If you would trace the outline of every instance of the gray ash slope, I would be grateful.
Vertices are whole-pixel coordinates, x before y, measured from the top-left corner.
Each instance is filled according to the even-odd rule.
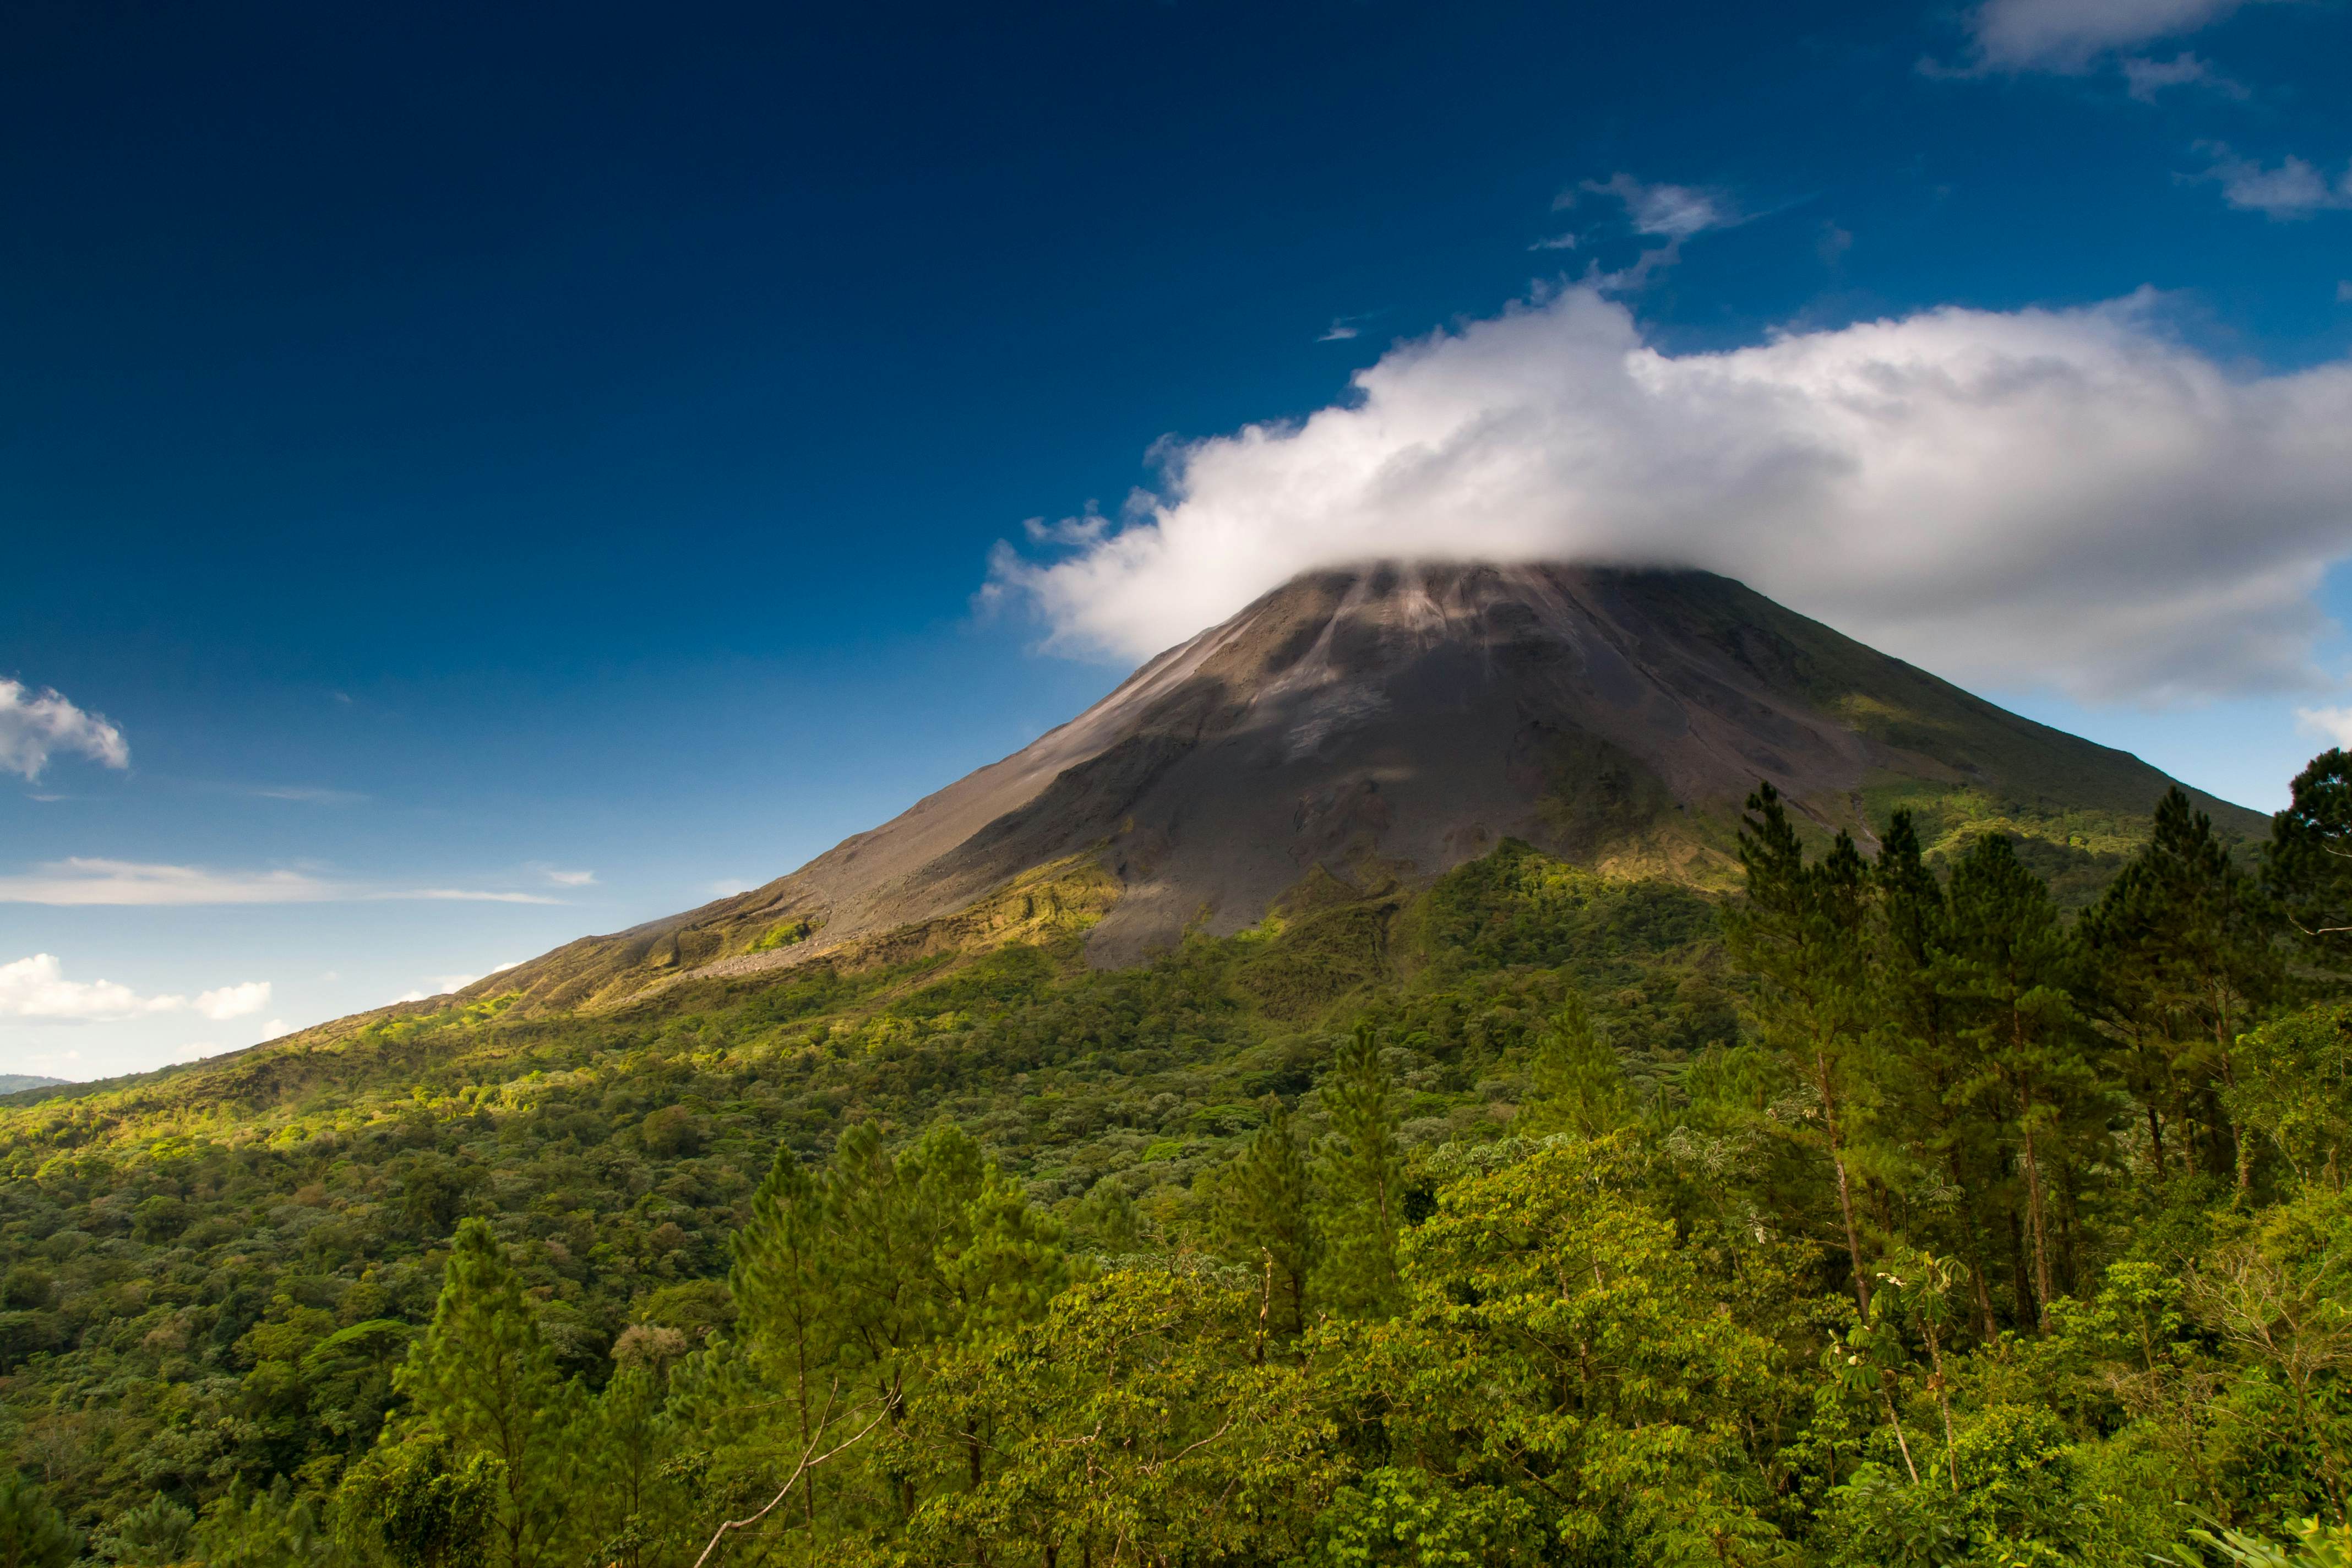
[[[687,974],[730,974],[790,964],[963,909],[1043,865],[1098,856],[1117,895],[1087,940],[1094,963],[1132,963],[1197,929],[1222,935],[1251,925],[1318,868],[1345,882],[1425,881],[1515,836],[1603,871],[1724,885],[1739,801],[1768,780],[1823,826],[1869,827],[1893,803],[1972,801],[1971,812],[2058,845],[2137,825],[2171,781],[2137,758],[2020,718],[1708,573],[1582,567],[1380,564],[1303,575],[1150,662],[1080,717],[759,889],[613,936],[583,939],[478,986],[550,1005],[605,1005]],[[2254,813],[2200,796],[2228,833],[2261,830]],[[772,932],[806,922],[809,939],[778,949]]]

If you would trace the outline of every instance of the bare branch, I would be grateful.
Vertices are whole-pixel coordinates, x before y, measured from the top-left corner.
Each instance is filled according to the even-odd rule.
[[[811,1471],[858,1443],[877,1427],[889,1413],[887,1404],[866,1425],[848,1439],[820,1455],[814,1453],[814,1438],[803,1451],[793,1473],[770,1503],[743,1520],[722,1521],[693,1567],[702,1568],[730,1532],[752,1528],[784,1501],[796,1485]],[[825,1415],[830,1415],[832,1400],[829,1396]],[[838,1394],[837,1379],[833,1393]]]

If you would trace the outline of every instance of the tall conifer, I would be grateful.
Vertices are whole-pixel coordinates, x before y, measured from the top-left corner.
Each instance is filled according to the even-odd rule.
[[[1854,1110],[1851,1100],[1865,1043],[1868,963],[1864,924],[1868,895],[1868,873],[1850,836],[1841,831],[1822,860],[1811,865],[1778,793],[1769,783],[1749,796],[1739,836],[1739,854],[1747,874],[1747,898],[1727,916],[1726,932],[1735,957],[1763,982],[1760,1013],[1766,1041],[1818,1098],[1856,1297],[1866,1312],[1870,1287],[1856,1210],[1849,1146]]]
[[[1325,1250],[1318,1292],[1339,1311],[1370,1315],[1389,1309],[1397,1300],[1396,1236],[1402,1223],[1403,1164],[1393,1083],[1368,1023],[1339,1042],[1321,1093],[1330,1130],[1322,1145],[1320,1172]]]

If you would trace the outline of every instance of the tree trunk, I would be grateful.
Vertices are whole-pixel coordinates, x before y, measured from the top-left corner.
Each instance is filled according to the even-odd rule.
[[[1870,1298],[1869,1279],[1860,1245],[1848,1173],[1843,1156],[1843,1142],[1825,1052],[1816,1050],[1816,1087],[1822,1102],[1829,1149],[1832,1162],[1843,1221],[1853,1273],[1854,1287],[1862,1311],[1867,1316]]]
[[[2018,1086],[2025,1173],[2027,1176],[2029,1217],[2033,1257],[2037,1329],[2048,1332],[2048,1310],[2052,1293],[2043,1199],[2032,1121],[2033,1108],[2029,1090],[2021,1083]]]

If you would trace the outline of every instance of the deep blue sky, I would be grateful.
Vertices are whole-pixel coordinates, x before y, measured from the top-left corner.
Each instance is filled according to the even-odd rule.
[[[0,877],[74,857],[561,899],[549,905],[404,899],[167,908],[0,903],[0,964],[38,952],[151,997],[268,979],[269,1007],[224,1022],[166,1007],[130,1022],[0,1021],[0,1068],[84,1077],[335,1015],[765,879],[1067,716],[1124,672],[1033,652],[1034,626],[972,616],[992,542],[1148,481],[1150,443],[1311,412],[1398,339],[1497,310],[1537,283],[1631,259],[1639,237],[1588,229],[1576,253],[1529,249],[1563,226],[1554,195],[1617,173],[1727,192],[1751,221],[1698,238],[1628,303],[1677,353],[1936,305],[2081,305],[2156,285],[2210,354],[2273,372],[2341,358],[2351,335],[2352,213],[2279,216],[2226,203],[2207,142],[2270,164],[2296,153],[2332,180],[2352,157],[2352,32],[2341,4],[2269,4],[2063,69],[1935,70],[1970,64],[1970,12],[1930,5],[1146,4],[972,7],[123,5],[77,2],[10,6],[0,41],[0,672],[106,716],[129,743],[127,770],[66,754],[0,792]],[[2303,751],[2286,698],[2154,715],[2001,692],[2265,807]],[[2189,84],[2134,102],[2116,61],[2190,49],[2244,95]]]

